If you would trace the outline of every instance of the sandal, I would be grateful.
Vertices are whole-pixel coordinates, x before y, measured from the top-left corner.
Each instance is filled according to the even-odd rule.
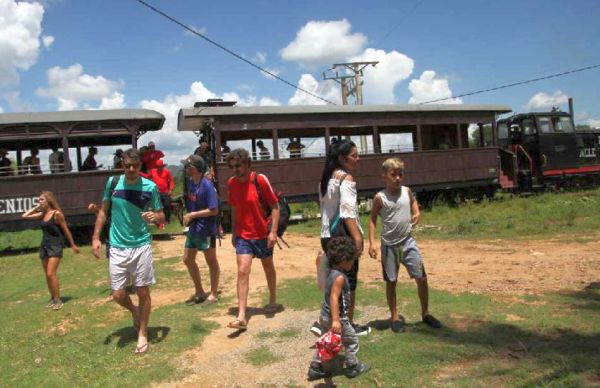
[[[149,343],[147,343],[145,344],[140,346],[136,346],[136,348],[134,352],[134,354],[139,355],[146,353],[149,349]]]
[[[265,313],[268,314],[274,314],[283,311],[284,309],[283,305],[278,303],[274,303],[270,304],[267,304],[264,308]]]
[[[199,296],[195,295],[193,295],[185,301],[185,304],[189,306],[200,304],[206,301],[207,297],[204,295]]]
[[[429,326],[433,328],[440,328],[442,325],[440,321],[438,320],[433,316],[429,314],[426,314],[422,319],[423,322]]]
[[[234,329],[242,330],[246,330],[247,328],[247,323],[248,322],[237,319],[236,319],[233,321],[228,323],[227,327]]]

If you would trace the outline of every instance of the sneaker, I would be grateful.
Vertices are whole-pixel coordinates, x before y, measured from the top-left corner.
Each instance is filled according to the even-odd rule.
[[[322,365],[318,363],[311,363],[308,370],[308,381],[311,381],[320,379],[330,377],[330,373],[327,372],[323,370]]]
[[[422,319],[423,322],[429,326],[433,328],[441,328],[442,325],[440,321],[438,320],[433,316],[429,314],[426,314]]]
[[[400,333],[405,331],[405,321],[402,319],[398,320],[395,320],[391,322],[391,330],[395,333]]]
[[[367,325],[353,324],[353,327],[357,336],[363,336],[367,335],[371,332],[371,328],[368,326]]]
[[[58,310],[62,308],[63,307],[63,303],[62,300],[58,299],[56,299],[51,307],[53,311],[54,310]]]
[[[361,362],[359,362],[355,365],[349,366],[346,367],[345,375],[349,378],[354,378],[370,370],[370,366]]]
[[[323,335],[323,330],[321,326],[318,321],[315,321],[312,325],[310,329],[310,332],[314,334],[315,336],[320,337]]]

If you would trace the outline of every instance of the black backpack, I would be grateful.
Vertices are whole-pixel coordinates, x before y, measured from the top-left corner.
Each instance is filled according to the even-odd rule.
[[[290,208],[285,197],[282,192],[280,192],[273,190],[278,200],[280,212],[277,228],[277,236],[289,249],[289,244],[282,238],[287,228],[291,213]],[[263,211],[265,219],[270,221],[271,213],[271,208],[269,205],[264,199],[260,185],[258,182],[258,173],[254,173],[253,183],[257,191],[259,199],[259,203]],[[269,221],[269,230],[272,224]],[[280,248],[282,247],[277,243]]]

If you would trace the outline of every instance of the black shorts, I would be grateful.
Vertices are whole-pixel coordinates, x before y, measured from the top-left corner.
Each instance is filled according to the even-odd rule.
[[[348,278],[351,291],[355,291],[357,287],[357,277],[359,269],[359,259],[357,258],[354,262],[353,266],[350,271],[344,272]],[[321,245],[322,249],[326,254],[327,250],[327,244],[331,238],[321,238]]]
[[[63,254],[63,246],[61,245],[48,245],[46,246],[41,246],[40,249],[40,259],[47,259],[51,257],[57,257],[62,258]]]

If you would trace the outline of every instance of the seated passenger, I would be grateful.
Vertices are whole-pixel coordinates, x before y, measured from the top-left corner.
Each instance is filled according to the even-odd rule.
[[[123,150],[121,149],[117,149],[114,154],[113,163],[113,169],[124,169],[122,157],[123,153]]]
[[[32,149],[30,152],[30,156],[26,157],[23,161],[23,163],[20,170],[20,174],[42,174],[40,164],[40,160],[38,156],[39,152],[37,149]]]
[[[222,160],[224,161],[227,156],[230,152],[231,151],[229,146],[226,143],[226,141],[223,141],[223,143],[221,147],[221,152]]]
[[[63,172],[65,171],[64,164],[64,156],[62,151],[59,151],[57,146],[53,146],[52,149],[53,152],[49,155],[49,165],[51,173],[56,173]]]
[[[11,166],[11,161],[7,156],[8,152],[5,148],[0,148],[0,176],[12,176],[13,172]]]
[[[270,151],[265,147],[263,142],[260,140],[256,143],[257,147],[258,145],[259,151],[260,160],[266,160],[270,159]]]
[[[97,148],[92,146],[93,147],[89,147],[88,155],[84,161],[83,165],[81,167],[80,171],[96,170],[103,166],[101,165],[103,164],[97,165],[95,158],[95,154],[96,156],[98,151]]]
[[[289,139],[289,143],[286,149],[287,150],[289,151],[290,158],[300,158],[302,155],[302,149],[306,147],[297,139],[290,137]]]

